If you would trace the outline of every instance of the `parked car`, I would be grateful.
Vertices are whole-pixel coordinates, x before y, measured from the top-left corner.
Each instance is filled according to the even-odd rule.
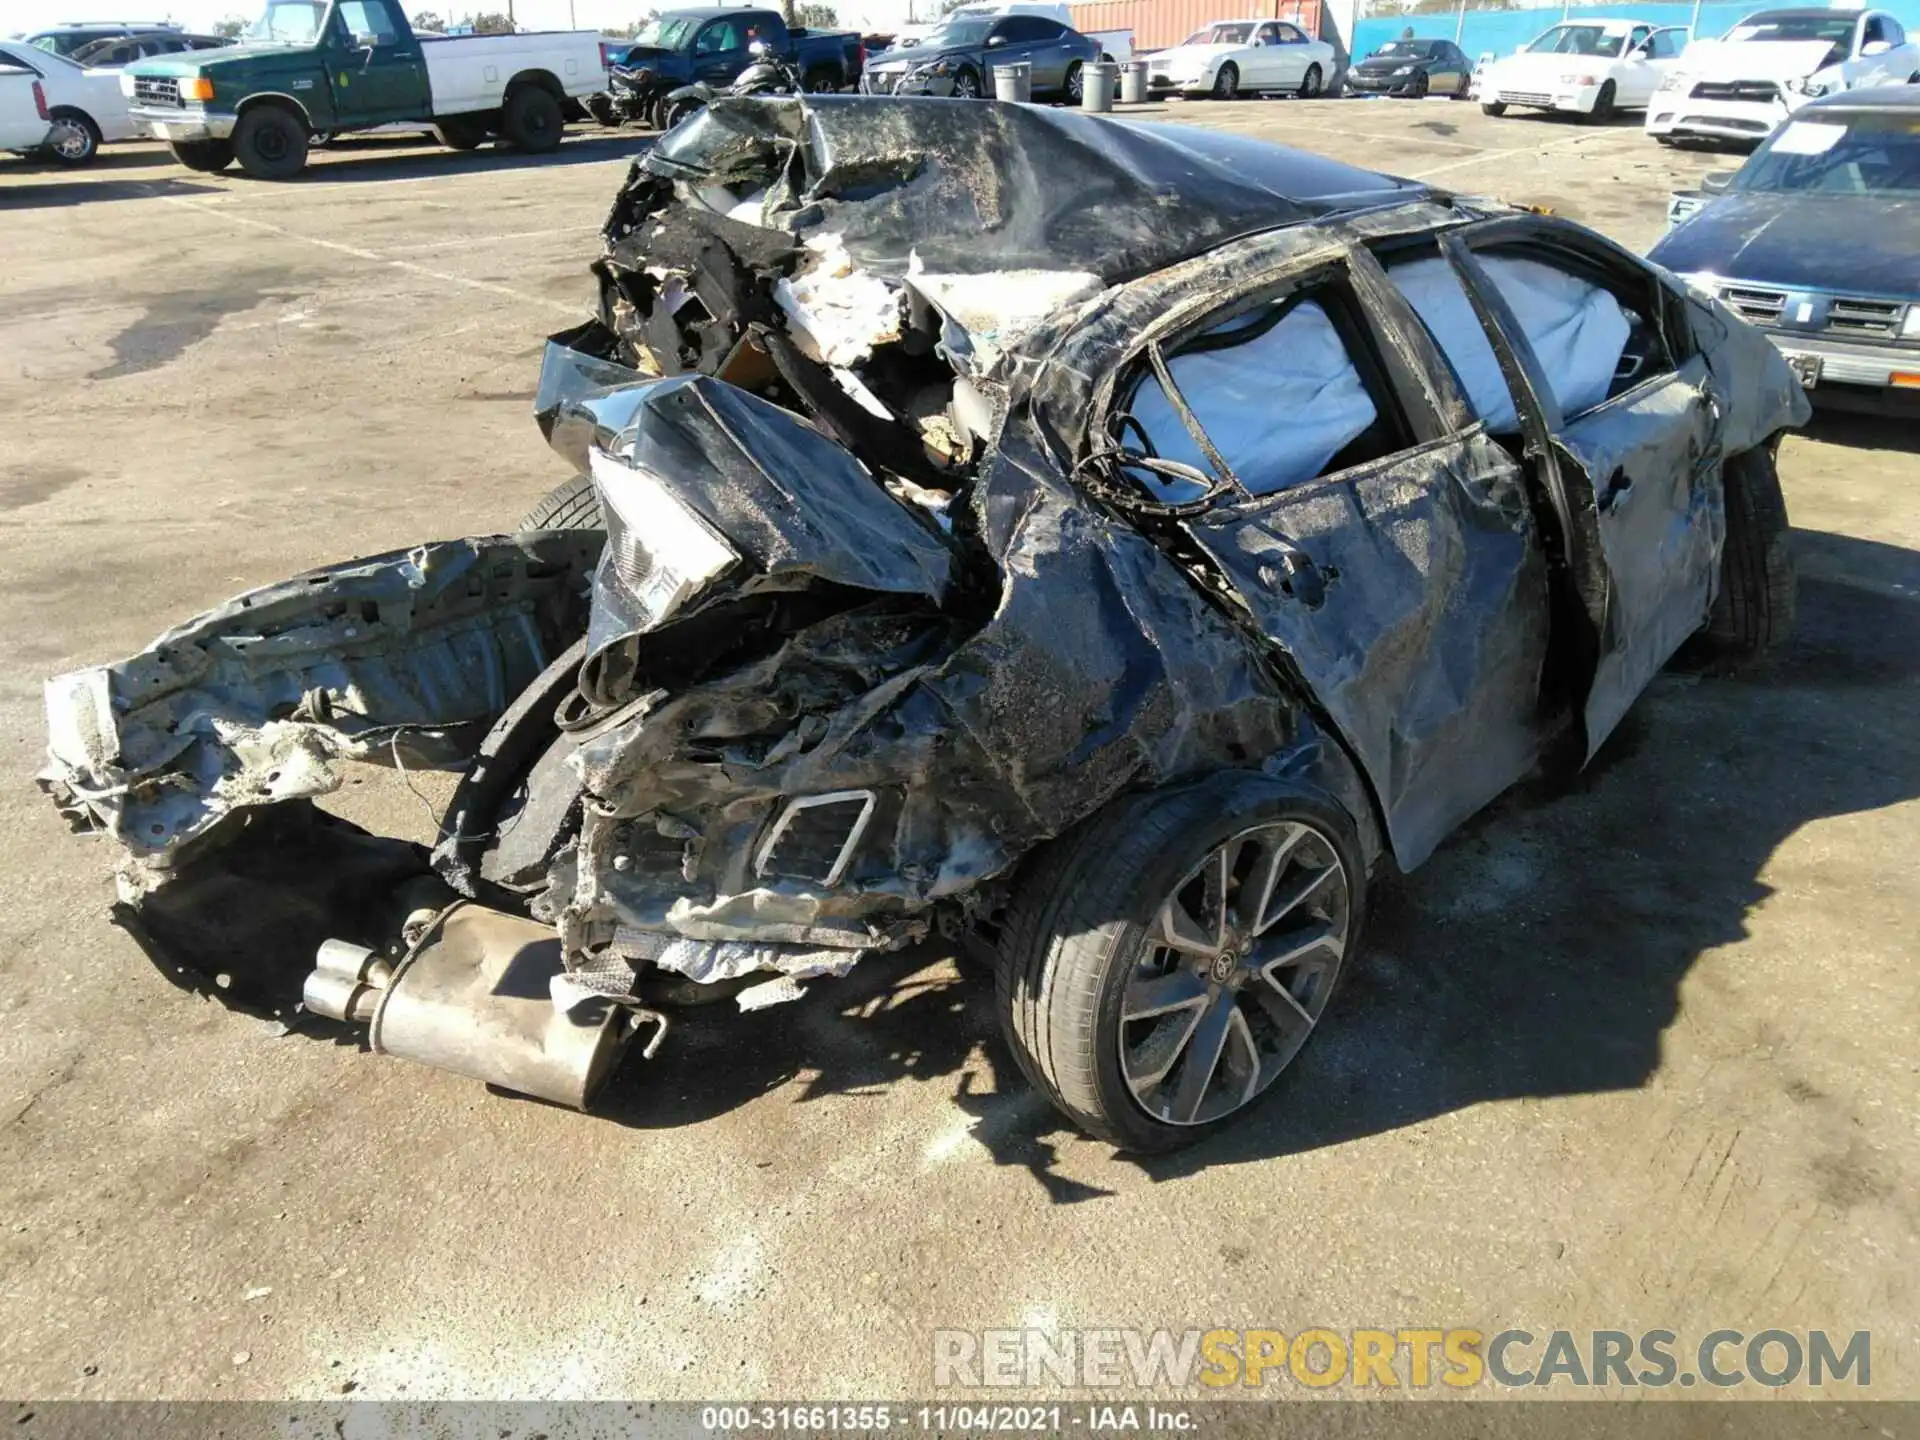
[[[548,529],[426,544],[307,572],[186,621],[134,658],[50,680],[48,790],[67,815],[116,837],[128,931],[231,1004],[267,1002],[286,959],[310,1013],[370,1028],[372,1048],[582,1106],[635,1030],[696,1024],[701,999],[759,1010],[879,952],[939,933],[993,957],[1001,1022],[1021,1067],[1075,1123],[1131,1150],[1169,1149],[1236,1119],[1284,1075],[1363,943],[1371,873],[1412,866],[1521,776],[1583,766],[1676,647],[1694,637],[1745,654],[1785,632],[1794,598],[1773,446],[1808,410],[1786,363],[1757,331],[1586,228],[1195,126],[1121,124],[1069,110],[834,97],[721,98],[636,160],[603,231],[598,318],[549,342],[534,407],[551,446],[590,478],[532,517]],[[314,811],[356,757],[461,770],[432,855]],[[714,192],[786,198],[717,210]]]
[[[227,47],[235,42],[222,36],[191,34],[176,30],[156,30],[98,39],[76,50],[72,57],[77,63],[90,68],[116,68],[140,59],[152,56]]]
[[[472,149],[495,133],[517,149],[543,154],[560,146],[566,103],[605,88],[597,35],[585,31],[444,36],[415,34],[398,0],[271,0],[236,48],[138,61],[119,72],[134,118],[190,169],[214,173],[235,162],[256,179],[287,179],[303,170],[314,138],[402,123],[430,128],[449,149]]]
[[[1817,405],[1854,409],[1920,410],[1920,167],[1920,87],[1899,86],[1842,92],[1810,102],[1776,130],[1736,172],[1710,176],[1701,190],[1676,194],[1669,214],[1675,225],[1649,255],[1764,332],[1786,356]]]
[[[45,143],[51,124],[44,88],[36,71],[16,62],[8,55],[0,54],[0,150],[23,153],[38,150]]]
[[[1457,45],[1446,39],[1412,39],[1389,41],[1347,72],[1345,88],[1354,94],[1424,98],[1430,94],[1459,99],[1467,98],[1473,75],[1473,65]]]
[[[1215,22],[1188,36],[1180,45],[1153,54],[1148,61],[1149,93],[1233,99],[1236,95],[1284,92],[1309,97],[1320,94],[1336,70],[1337,53],[1331,44],[1310,38],[1298,26],[1283,20],[1253,19]]]
[[[108,21],[104,22],[78,22],[53,26],[26,35],[23,42],[54,54],[70,57],[77,51],[103,38],[117,38],[139,33],[180,28],[167,21]]]
[[[946,21],[908,50],[892,50],[870,62],[860,88],[868,94],[929,95],[974,99],[993,94],[992,70],[998,66],[1023,62],[1031,66],[1031,94],[1036,98],[1055,96],[1077,104],[1083,94],[1085,65],[1100,60],[1100,44],[1055,20],[1040,16],[1017,14]]]
[[[1721,40],[1695,40],[1665,77],[1645,120],[1644,131],[1666,144],[1688,137],[1755,142],[1769,134],[1785,117],[1813,98],[1847,89],[1920,80],[1920,50],[1894,16],[1878,11],[1841,9],[1784,9],[1758,12],[1739,22]]]
[[[667,10],[653,18],[626,51],[605,90],[587,101],[589,112],[603,124],[645,123],[664,128],[669,94],[692,84],[723,91],[757,59],[753,47],[760,44],[769,58],[796,69],[809,92],[837,91],[857,84],[866,58],[860,35],[851,31],[826,31],[787,26],[780,10],[734,7]]]
[[[982,3],[965,3],[954,6],[943,15],[942,21],[996,17],[1002,15],[1033,15],[1054,20],[1069,29],[1077,29],[1070,5],[1049,0],[982,0]],[[1132,29],[1112,29],[1079,31],[1098,43],[1101,50],[1100,59],[1117,64],[1125,64],[1133,58]],[[918,32],[916,39],[937,27],[911,27]]]
[[[43,144],[45,154],[61,165],[78,166],[92,162],[102,143],[132,139],[142,130],[130,116],[117,71],[89,69],[56,52],[18,42],[0,41],[0,60],[34,72],[41,84],[51,123]]]
[[[1473,92],[1486,114],[1500,116],[1513,107],[1576,113],[1603,124],[1615,111],[1645,108],[1677,62],[1689,39],[1685,27],[1658,27],[1632,20],[1598,19],[1553,25],[1516,54],[1496,61],[1477,75]]]

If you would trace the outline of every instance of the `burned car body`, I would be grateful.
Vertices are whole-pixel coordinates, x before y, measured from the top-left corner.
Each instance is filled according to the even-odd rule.
[[[1660,666],[1692,635],[1755,650],[1789,623],[1792,591],[1771,444],[1807,416],[1805,397],[1764,337],[1581,227],[1228,136],[1009,106],[854,97],[722,99],[637,161],[606,226],[599,317],[549,343],[535,407],[551,444],[590,479],[605,526],[457,541],[324,570],[211,611],[132,660],[51,681],[49,789],[69,813],[119,839],[126,901],[191,948],[195,887],[228,884],[274,845],[340,844],[333,827],[273,830],[356,759],[464,769],[433,854],[393,854],[386,911],[341,915],[306,986],[311,1009],[372,1024],[374,1046],[580,1105],[635,1021],[724,994],[751,1008],[932,932],[986,943],[1015,1055],[1080,1124],[1134,1149],[1180,1144],[1265,1092],[1312,1031],[1362,930],[1367,876],[1384,860],[1415,866],[1461,821],[1530,771],[1584,764]],[[496,985],[504,947],[538,984]]]

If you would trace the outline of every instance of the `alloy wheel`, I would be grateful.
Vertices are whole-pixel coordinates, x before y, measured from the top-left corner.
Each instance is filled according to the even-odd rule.
[[[1219,1119],[1248,1105],[1271,1085],[1309,1037],[1331,995],[1344,956],[1349,928],[1351,882],[1335,845],[1311,823],[1283,821],[1237,833],[1210,851],[1159,907],[1121,1001],[1118,1034],[1122,1074],[1136,1102],[1154,1119],[1174,1125],[1199,1125]]]
[[[92,138],[83,122],[75,118],[63,117],[53,122],[47,146],[62,160],[73,161],[85,159],[92,151]]]

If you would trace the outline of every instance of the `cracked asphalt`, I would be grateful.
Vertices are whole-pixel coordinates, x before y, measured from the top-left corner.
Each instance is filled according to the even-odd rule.
[[[109,919],[108,853],[66,830],[35,790],[44,676],[123,653],[228,594],[339,558],[508,525],[564,474],[528,415],[542,338],[585,315],[597,229],[637,137],[584,132],[543,162],[382,139],[330,148],[292,185],[189,174],[153,145],[116,146],[82,174],[0,160],[0,754],[0,1394],[18,1398],[927,1396],[935,1329],[1020,1326],[1619,1328],[1872,1330],[1874,1395],[1920,1399],[1920,988],[1913,959],[1920,926],[1920,462],[1911,425],[1822,419],[1781,456],[1803,581],[1800,637],[1753,672],[1663,676],[1573,793],[1508,797],[1410,877],[1383,884],[1370,940],[1317,1040],[1256,1120],[1192,1152],[1142,1163],[1068,1132],[1021,1082],[995,1033],[989,984],[938,950],[873,960],[787,1009],[688,1015],[653,1062],[630,1058],[596,1114],[580,1116],[250,1020],[174,986]],[[1642,249],[1659,235],[1667,190],[1731,160],[1655,148],[1637,129],[1483,117],[1469,105],[1254,102],[1148,108],[1559,211]],[[361,821],[424,837],[424,807],[389,775],[371,771],[337,802]]]

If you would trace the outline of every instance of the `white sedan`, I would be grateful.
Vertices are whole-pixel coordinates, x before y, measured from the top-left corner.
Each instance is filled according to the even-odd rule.
[[[1512,107],[1573,112],[1603,123],[1617,110],[1643,108],[1649,104],[1668,71],[1677,63],[1689,35],[1684,27],[1657,28],[1644,22],[1618,19],[1595,19],[1554,25],[1514,55],[1498,60],[1476,77],[1473,92],[1487,114],[1499,116]]]
[[[79,165],[91,162],[102,142],[136,138],[141,132],[129,117],[127,100],[121,93],[119,71],[112,69],[89,69],[55,53],[18,42],[0,41],[0,61],[35,73],[42,88],[50,125],[43,143],[44,151],[60,164]]]
[[[1320,94],[1335,70],[1336,52],[1332,44],[1311,38],[1288,21],[1254,19],[1211,23],[1178,45],[1148,58],[1148,91],[1159,94],[1208,95],[1222,100],[1241,94],[1284,91],[1308,97]]]
[[[1886,12],[1842,9],[1782,9],[1751,14],[1718,40],[1695,40],[1669,75],[1647,114],[1644,130],[1666,144],[1687,136],[1754,141],[1762,139],[1793,111],[1818,96],[1865,86],[1906,83],[1920,77],[1920,52],[1897,19]]]

